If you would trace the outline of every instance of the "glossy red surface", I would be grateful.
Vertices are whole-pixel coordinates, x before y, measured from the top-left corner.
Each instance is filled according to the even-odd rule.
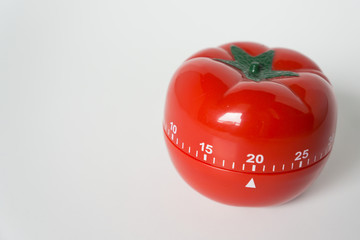
[[[319,173],[332,148],[336,125],[336,106],[332,86],[316,64],[310,59],[295,51],[276,48],[272,66],[272,70],[284,70],[298,73],[298,77],[277,77],[257,82],[247,79],[240,70],[216,60],[214,58],[233,60],[230,50],[230,45],[236,45],[254,57],[270,49],[265,46],[253,43],[231,43],[219,47],[203,50],[186,60],[174,75],[169,85],[165,109],[164,128],[171,157],[177,169],[187,182],[198,191],[215,200],[233,205],[262,206],[282,203],[300,194]],[[252,177],[257,187],[245,187]]]

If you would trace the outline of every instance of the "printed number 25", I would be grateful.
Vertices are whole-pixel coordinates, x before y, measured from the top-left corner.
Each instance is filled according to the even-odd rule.
[[[308,158],[309,154],[309,149],[304,150],[302,153],[301,151],[297,152],[296,151],[295,157],[296,155],[295,161],[296,161]]]

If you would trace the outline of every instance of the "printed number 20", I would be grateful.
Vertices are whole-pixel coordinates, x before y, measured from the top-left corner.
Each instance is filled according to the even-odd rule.
[[[248,163],[255,163],[259,164],[263,163],[264,159],[264,156],[260,154],[256,155],[252,154],[247,154],[248,159],[245,161]]]

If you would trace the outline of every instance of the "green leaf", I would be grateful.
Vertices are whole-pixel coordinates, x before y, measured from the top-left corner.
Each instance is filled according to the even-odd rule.
[[[255,59],[259,62],[262,63],[264,70],[268,70],[271,71],[272,69],[272,65],[273,59],[275,52],[274,50],[270,50],[266,52],[253,58]]]
[[[227,60],[221,59],[213,59],[222,62],[231,66],[243,72],[247,78],[257,82],[267,79],[284,76],[293,77],[299,76],[297,73],[289,71],[273,71],[272,68],[273,59],[275,54],[275,50],[270,50],[259,55],[254,57],[245,52],[244,50],[238,47],[233,45],[230,49],[234,59],[234,61]]]
[[[235,46],[231,46],[231,53],[232,53],[235,60],[237,62],[241,65],[247,65],[248,62],[251,61],[252,57],[248,54],[242,49]]]
[[[237,63],[239,62],[226,60],[220,59],[214,59],[219,61],[225,63],[239,69],[243,69],[242,68],[241,64]]]
[[[284,76],[300,76],[297,73],[288,71],[271,71],[271,72],[266,74],[265,78],[267,79],[272,78]]]

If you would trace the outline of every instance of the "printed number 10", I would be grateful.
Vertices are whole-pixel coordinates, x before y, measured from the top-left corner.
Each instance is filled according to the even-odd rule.
[[[172,122],[170,122],[170,129],[175,135],[177,131],[177,126]]]

